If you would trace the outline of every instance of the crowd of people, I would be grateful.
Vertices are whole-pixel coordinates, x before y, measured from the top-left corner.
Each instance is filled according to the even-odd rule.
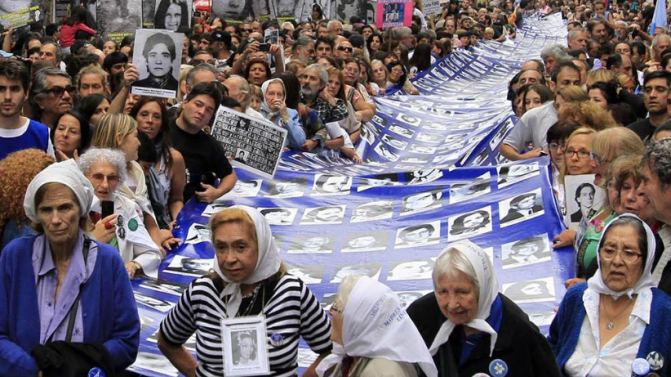
[[[501,145],[500,153],[511,162],[549,155],[557,203],[566,216],[564,177],[594,173],[594,183],[608,193],[603,209],[593,211],[594,185],[580,186],[574,196],[580,210],[567,216],[580,226],[554,236],[554,248],[574,248],[577,269],[546,338],[513,301],[502,294],[491,260],[479,246],[467,240],[448,245],[438,257],[432,272],[434,291],[407,306],[387,286],[365,276],[344,277],[328,316],[304,281],[291,273],[280,258],[267,218],[255,209],[238,205],[212,215],[209,230],[215,253],[213,270],[193,281],[159,327],[158,347],[177,370],[188,376],[221,376],[227,368],[266,368],[274,376],[296,376],[299,338],[320,356],[305,372],[305,376],[469,376],[480,373],[541,376],[628,375],[667,374],[671,348],[668,319],[661,314],[671,309],[671,198],[671,63],[671,37],[662,26],[647,34],[655,6],[629,0],[607,7],[603,0],[535,2],[449,0],[440,15],[425,17],[421,0],[415,0],[411,26],[379,29],[356,18],[329,21],[316,3],[309,20],[228,22],[212,13],[194,17],[191,28],[184,28],[184,3],[161,1],[155,26],[184,33],[181,57],[163,41],[166,58],[181,63],[176,99],[133,95],[134,86],[144,85],[133,62],[134,38],[117,42],[98,35],[85,6],[73,8],[68,19],[56,24],[31,23],[29,32],[3,31],[0,67],[0,235],[0,376],[82,375],[95,367],[108,374],[123,373],[138,354],[140,323],[129,277],[156,278],[161,261],[180,241],[172,232],[178,214],[190,198],[208,204],[232,190],[238,179],[222,146],[209,132],[220,105],[287,129],[286,149],[343,157],[363,164],[355,149],[363,125],[377,114],[375,98],[395,93],[420,94],[410,79],[456,49],[472,49],[484,41],[513,41],[526,12],[561,13],[569,26],[567,42],[543,47],[540,59],[525,61],[509,83],[509,101],[519,121]],[[263,336],[248,329],[225,339],[221,328],[235,328],[236,319],[262,316]],[[279,43],[266,45],[265,32],[278,29]],[[197,361],[183,345],[195,334]]]

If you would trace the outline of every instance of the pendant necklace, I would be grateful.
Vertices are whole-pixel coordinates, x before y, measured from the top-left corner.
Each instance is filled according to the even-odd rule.
[[[630,305],[631,303],[625,306],[618,314],[613,317],[609,317],[607,312],[605,308],[605,304],[603,299],[602,298],[601,303],[604,313],[608,320],[606,327],[607,330],[612,330],[614,327],[613,320],[620,316]]]

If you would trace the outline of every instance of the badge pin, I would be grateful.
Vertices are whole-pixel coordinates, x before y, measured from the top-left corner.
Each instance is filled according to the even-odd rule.
[[[125,232],[126,234],[125,228],[121,227],[119,228],[118,229],[118,237],[121,239],[125,239]]]
[[[647,355],[646,360],[650,365],[650,369],[654,371],[657,371],[662,369],[664,365],[664,357],[659,353],[655,351],[652,351]]]
[[[273,333],[270,337],[270,342],[273,347],[277,347],[281,346],[284,342],[284,338],[281,334],[277,333]]]
[[[104,371],[99,368],[95,367],[88,371],[88,377],[106,377],[106,375]]]
[[[128,227],[130,231],[135,231],[137,230],[139,225],[137,220],[134,218],[132,218],[132,219],[128,221]]]
[[[632,374],[638,376],[645,376],[649,373],[651,368],[650,365],[646,359],[640,358],[638,358],[633,361],[632,366]]]
[[[508,371],[508,367],[506,363],[502,360],[500,359],[496,359],[491,362],[489,366],[489,370],[490,374],[494,377],[503,377],[507,375]]]

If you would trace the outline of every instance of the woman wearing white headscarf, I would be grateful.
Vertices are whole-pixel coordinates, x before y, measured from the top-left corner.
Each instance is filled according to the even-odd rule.
[[[388,287],[366,276],[357,275],[346,277],[341,284],[333,305],[331,305],[333,353],[325,358],[317,368],[317,373],[322,377],[331,367],[336,366],[330,376],[371,377],[393,376],[398,377],[418,377],[416,363],[428,377],[434,377],[438,375],[433,361],[419,333],[405,311],[397,295]]]
[[[269,363],[272,376],[295,376],[297,372],[298,341],[301,335],[313,351],[324,356],[331,350],[330,327],[326,314],[313,294],[301,280],[287,273],[272,239],[270,227],[264,217],[256,209],[244,206],[234,206],[218,213],[211,218],[210,225],[215,254],[213,266],[215,271],[193,281],[178,303],[161,323],[158,344],[160,349],[177,369],[186,376],[205,376],[220,377],[224,375],[223,344],[220,320],[262,315],[266,317]],[[183,345],[195,332],[197,336],[197,362]],[[313,376],[320,357],[304,375]]]
[[[447,246],[438,258],[433,272],[434,292],[415,301],[408,309],[408,313],[420,332],[433,357],[441,377],[470,377],[479,372],[494,376],[560,376],[550,345],[523,311],[508,298],[499,293],[499,285],[490,260],[481,248],[469,241],[461,241]]]
[[[671,356],[671,328],[668,317],[671,310],[671,298],[653,286],[651,271],[655,256],[655,238],[648,225],[633,214],[622,214],[607,225],[599,242],[597,260],[599,269],[586,283],[576,284],[565,295],[556,317],[551,326],[549,340],[563,374],[570,376],[632,376],[633,361],[638,358],[647,359],[650,369],[661,376],[669,375],[668,361]],[[637,375],[644,375],[649,372],[639,371]],[[646,363],[641,360],[636,363]]]
[[[16,239],[6,246],[0,259],[0,376],[36,376],[45,369],[45,362],[52,360],[55,365],[58,357],[72,367],[80,366],[81,356],[97,354],[101,357],[96,365],[108,373],[120,373],[135,360],[139,344],[140,323],[131,286],[119,253],[110,246],[91,239],[84,231],[93,198],[93,187],[71,159],[48,167],[35,176],[29,185],[24,200],[24,208],[27,216],[35,225],[37,235]],[[51,353],[46,359],[38,357],[48,352],[51,342],[65,346],[75,343],[93,353],[81,352],[77,357]],[[86,375],[91,366],[84,371],[75,369],[74,375]],[[62,375],[63,371],[53,367],[50,375]],[[111,363],[102,365],[106,357]]]
[[[300,150],[306,138],[306,134],[300,124],[299,115],[297,111],[287,107],[285,102],[286,96],[286,90],[283,81],[278,78],[265,81],[261,87],[263,94],[263,101],[261,109],[261,113],[264,117],[278,126],[288,131],[285,146],[291,149]]]

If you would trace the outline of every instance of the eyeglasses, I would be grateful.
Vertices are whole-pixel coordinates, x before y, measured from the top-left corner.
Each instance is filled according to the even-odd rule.
[[[605,162],[603,158],[599,156],[592,152],[590,152],[589,156],[592,161],[595,161],[596,164],[599,165],[603,164]]]
[[[334,302],[329,309],[341,315],[343,314],[343,309],[339,309],[336,305],[338,305]]]
[[[574,157],[576,154],[580,157],[578,158],[584,159],[590,157],[590,152],[583,150],[578,150],[570,149],[565,151],[565,154],[570,158]]]
[[[107,176],[101,173],[95,173],[90,176],[90,180],[91,180],[93,184],[98,185],[102,183],[105,179],[107,180],[108,184],[115,184],[119,182],[119,176],[115,175],[111,175]]]
[[[403,73],[403,70],[400,68],[395,68],[391,70],[392,73],[401,74]]]
[[[57,86],[51,87],[53,88],[46,89],[42,92],[45,93],[50,94],[56,97],[62,97],[63,95],[66,91],[68,92],[70,96],[74,96],[76,93],[76,87],[71,85],[66,87]]]
[[[336,49],[339,51],[345,51],[351,53],[353,52],[353,48],[351,47],[340,46]]]
[[[352,73],[357,74],[359,73],[359,69],[350,67],[345,67],[345,71]]]
[[[250,29],[241,29],[241,31],[249,33],[253,32],[253,29],[249,28]]]
[[[549,149],[554,151],[559,149],[563,151],[566,148],[566,144],[564,143],[560,144],[556,143],[550,143],[549,145]]]
[[[614,248],[610,247],[601,248],[599,252],[602,259],[608,261],[613,260],[617,254],[620,254],[621,259],[627,264],[631,264],[637,262],[642,256],[642,254],[624,250],[618,250]]]

